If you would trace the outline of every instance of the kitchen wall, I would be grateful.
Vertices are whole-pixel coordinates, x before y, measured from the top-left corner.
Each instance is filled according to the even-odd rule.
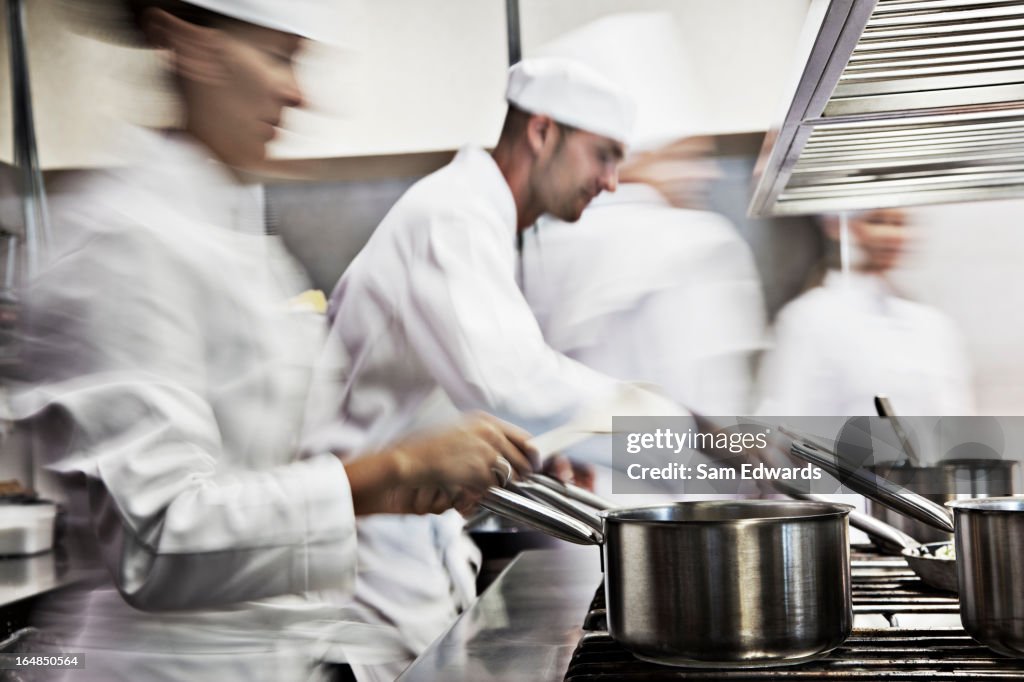
[[[300,58],[300,79],[307,96],[307,108],[287,114],[288,131],[272,146],[272,155],[283,159],[404,153],[454,149],[466,142],[493,144],[500,124],[507,57],[505,0],[345,0],[340,4],[337,45],[312,47]],[[64,0],[26,1],[29,62],[41,162],[47,168],[70,168],[99,165],[130,156],[133,150],[123,144],[121,119],[148,123],[174,121],[176,114],[167,86],[160,79],[161,62],[155,53],[124,44],[124,30],[108,15],[84,37],[65,29],[69,7],[73,18],[89,17],[98,3],[75,3]],[[524,53],[565,30],[597,16],[620,11],[665,10],[676,16],[691,60],[697,67],[700,97],[710,103],[718,132],[765,130],[782,101],[781,92],[791,78],[794,53],[809,0],[520,0]],[[0,87],[0,130],[10,130],[10,88]],[[0,73],[7,75],[7,31],[0,32]],[[11,160],[10,138],[0,134],[0,160]]]
[[[910,216],[917,227],[913,250],[895,277],[912,297],[933,305],[950,316],[964,335],[973,369],[978,413],[997,415],[1024,414],[1024,364],[1019,355],[1024,343],[1024,271],[1020,264],[1024,241],[1018,218],[1024,213],[1024,200],[913,208]],[[284,238],[310,272],[317,286],[329,292],[349,261],[357,253],[387,210],[416,177],[401,177],[380,180],[273,184],[268,187],[268,203]],[[805,287],[810,268],[823,252],[819,231],[808,218],[748,219],[745,214],[755,150],[748,140],[720,155],[724,176],[712,187],[713,208],[729,217],[752,248],[762,280],[770,316]]]
[[[375,180],[302,183],[270,183],[267,188],[268,214],[286,242],[307,269],[317,287],[329,292],[340,275],[393,203],[420,175]],[[723,176],[713,184],[711,195],[712,208],[730,219],[751,246],[763,281],[768,312],[772,316],[781,305],[800,292],[805,285],[810,268],[820,257],[822,245],[817,228],[807,218],[751,219],[746,216],[751,173],[762,135],[723,136],[719,160]]]
[[[1024,199],[921,207],[913,210],[917,231],[916,246],[900,279],[914,296],[931,303],[952,317],[965,337],[973,370],[978,413],[997,415],[1024,415],[1024,360],[1021,353],[1024,343],[1024,271],[1021,264],[1024,247],[1024,233],[1021,229],[1021,217],[1024,213]]]

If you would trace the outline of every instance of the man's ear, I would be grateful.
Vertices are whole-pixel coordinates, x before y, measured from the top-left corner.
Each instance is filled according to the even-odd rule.
[[[542,155],[544,148],[552,143],[557,134],[556,129],[557,127],[553,119],[548,116],[542,115],[531,115],[527,122],[526,131],[526,136],[527,142],[533,154],[537,156]]]
[[[196,25],[183,20],[164,10],[150,7],[144,12],[142,26],[149,42],[157,47],[169,50],[173,54],[175,69],[180,76],[189,80],[215,85],[224,83],[227,78],[221,57],[223,52],[222,33],[216,29]]]

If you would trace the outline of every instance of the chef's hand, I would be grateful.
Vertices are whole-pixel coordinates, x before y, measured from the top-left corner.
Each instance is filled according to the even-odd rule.
[[[502,483],[503,472],[507,470],[501,459],[506,460],[515,474],[524,475],[531,471],[537,453],[528,445],[529,433],[489,415],[474,412],[455,427],[431,434],[412,436],[381,452],[359,458],[346,464],[356,514],[383,513],[437,513],[454,507],[462,511],[474,506],[488,486]]]
[[[587,463],[574,461],[560,454],[549,457],[545,462],[541,472],[565,483],[572,483],[593,492],[595,483],[595,471],[593,466]]]

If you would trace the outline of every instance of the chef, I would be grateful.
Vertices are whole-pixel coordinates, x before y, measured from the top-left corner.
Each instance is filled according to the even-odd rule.
[[[618,167],[633,118],[633,104],[620,90],[595,72],[564,59],[522,61],[510,70],[507,89],[508,113],[493,153],[474,146],[461,149],[450,164],[418,182],[396,203],[338,283],[330,299],[330,345],[347,355],[342,400],[316,420],[310,441],[315,447],[356,453],[371,450],[422,423],[440,405],[486,409],[535,430],[562,422],[587,400],[612,392],[615,382],[549,349],[516,283],[516,235],[546,213],[574,222],[598,193],[616,190]],[[355,604],[370,622],[395,626],[414,657],[442,632],[473,597],[475,550],[462,530],[464,520],[455,513],[438,517],[368,519],[359,525],[359,571]]]
[[[239,181],[235,169],[262,160],[284,108],[302,104],[291,61],[302,40],[322,26],[319,2],[133,0],[125,5],[151,46],[167,52],[185,117],[183,130],[136,130],[143,166],[87,173],[51,207],[56,236],[52,255],[24,292],[23,360],[10,381],[12,410],[37,440],[36,462],[45,465],[68,504],[67,547],[79,580],[40,608],[40,625],[61,652],[85,652],[85,668],[68,670],[65,679],[79,681],[285,681],[326,679],[323,661],[400,661],[406,652],[393,631],[350,620],[324,593],[351,590],[355,577],[355,516],[375,512],[431,513],[473,501],[494,478],[501,457],[521,472],[529,471],[524,432],[482,415],[444,431],[376,445],[359,460],[344,462],[328,449],[299,453],[299,431],[309,396],[330,394],[329,386],[312,386],[312,365],[324,343],[320,316],[289,309],[288,300],[305,287],[302,276],[277,239],[262,235],[259,192]]]
[[[548,218],[526,235],[522,252],[524,292],[550,345],[588,366],[617,377],[657,382],[678,402],[706,415],[742,415],[750,411],[754,361],[764,344],[764,305],[760,281],[749,246],[727,219],[707,209],[711,181],[718,176],[713,140],[705,133],[715,130],[671,12],[631,12],[607,15],[564,34],[539,48],[538,53],[582,60],[626,87],[637,105],[637,120],[630,139],[630,155],[621,166],[619,191],[598,197],[575,224]]]
[[[896,208],[858,212],[848,217],[853,250],[851,268],[845,272],[838,269],[838,218],[825,218],[824,229],[834,248],[820,283],[789,303],[779,313],[774,328],[774,346],[764,360],[760,377],[761,403],[758,412],[768,415],[803,415],[850,416],[874,414],[873,396],[885,393],[899,413],[909,415],[964,415],[974,413],[969,366],[963,337],[949,318],[928,305],[910,299],[900,292],[895,275],[902,261],[913,229],[905,212]]]

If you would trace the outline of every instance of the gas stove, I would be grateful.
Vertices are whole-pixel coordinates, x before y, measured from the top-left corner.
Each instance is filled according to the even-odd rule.
[[[699,670],[661,666],[638,661],[608,636],[603,610],[601,576],[598,548],[570,546],[557,550],[528,551],[520,555],[474,605],[399,678],[400,682],[649,682],[664,680],[929,680],[1024,680],[1024,661],[1001,657],[973,641],[961,628],[956,595],[925,586],[900,558],[872,554],[865,545],[856,547],[852,557],[854,632],[847,642],[824,658],[797,666],[751,670]]]
[[[1024,680],[1024,662],[1000,656],[975,642],[962,630],[956,595],[926,586],[899,557],[886,557],[872,553],[868,546],[855,548],[852,558],[853,634],[843,645],[822,659],[797,666],[751,670],[699,670],[662,666],[637,660],[607,634],[603,586],[599,588],[583,623],[584,633],[575,649],[564,678],[565,682],[705,680],[805,680],[809,679],[867,681],[894,679],[903,680]]]

